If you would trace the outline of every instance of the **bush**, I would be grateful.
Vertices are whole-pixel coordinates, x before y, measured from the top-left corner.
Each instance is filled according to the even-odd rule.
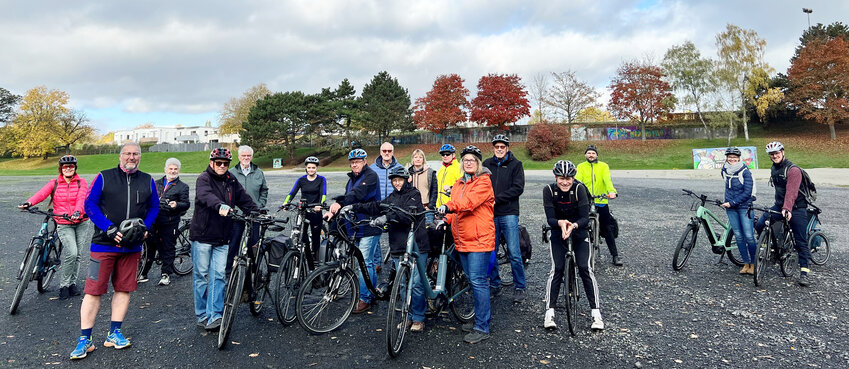
[[[571,137],[570,129],[566,125],[547,123],[543,122],[532,126],[528,134],[525,147],[532,159],[536,161],[547,161],[564,153],[568,147]]]

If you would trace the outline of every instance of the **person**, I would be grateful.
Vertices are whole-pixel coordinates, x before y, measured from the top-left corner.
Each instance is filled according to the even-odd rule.
[[[726,212],[744,265],[738,274],[754,274],[754,263],[756,252],[756,242],[754,237],[753,214],[747,210],[754,200],[754,194],[753,190],[755,185],[751,172],[741,158],[741,150],[736,147],[728,147],[725,153],[726,160],[721,171],[724,182],[725,194],[725,202],[721,203],[722,207],[726,208]]]
[[[369,167],[378,175],[380,195],[379,201],[385,199],[393,190],[390,182],[388,178],[388,173],[392,168],[401,166],[394,156],[394,146],[388,142],[384,142],[380,148],[380,156],[375,159],[374,163]],[[378,250],[372,256],[378,274],[382,268],[382,264],[383,256],[380,243],[378,243]]]
[[[429,242],[424,217],[418,219],[414,225],[409,217],[396,211],[385,211],[381,209],[380,204],[390,204],[406,210],[414,209],[415,213],[425,211],[421,193],[408,180],[410,176],[409,172],[401,166],[391,168],[388,177],[395,191],[379,202],[374,201],[366,203],[354,204],[350,209],[356,213],[360,213],[378,217],[371,221],[370,225],[381,229],[388,223],[388,233],[390,252],[393,262],[397,268],[399,263],[399,259],[406,251],[407,240],[411,226],[414,226],[415,238],[419,253],[411,255],[418,262],[425,263],[429,250]],[[417,268],[413,268],[411,276],[412,286],[412,297],[409,327],[412,332],[420,332],[424,330],[425,324],[426,300]]]
[[[230,169],[230,173],[240,184],[249,195],[258,208],[265,208],[269,190],[266,179],[262,170],[252,162],[254,151],[250,146],[241,145],[238,149],[238,154],[239,164]],[[238,253],[239,246],[244,228],[244,224],[235,221],[228,251],[226,269],[226,274],[229,275],[232,268],[232,260]],[[249,244],[255,244],[259,238],[259,228],[256,224],[250,231]]]
[[[155,260],[156,252],[160,255],[162,264],[159,285],[166,286],[170,284],[171,275],[174,274],[174,263],[178,228],[181,218],[191,206],[189,196],[189,186],[180,180],[179,175],[181,163],[178,159],[173,157],[166,160],[164,169],[165,175],[160,179],[155,181],[160,205],[159,212],[151,232],[149,243],[152,247],[148,252],[146,262],[138,282],[143,283],[148,281],[148,274]]]
[[[514,303],[521,303],[525,298],[526,280],[519,239],[519,198],[524,190],[524,171],[522,163],[509,150],[509,138],[502,134],[497,134],[492,141],[494,156],[485,160],[483,164],[491,173],[492,184],[495,195],[494,217],[495,231],[495,248],[500,244],[501,237],[505,237],[514,283]],[[491,270],[490,278],[494,296],[499,295],[502,287],[502,283],[496,258],[496,251],[490,258]]]
[[[471,144],[462,150],[461,157],[464,175],[453,184],[451,200],[437,209],[440,214],[445,214],[444,225],[451,225],[451,230],[461,263],[471,285],[474,302],[474,323],[463,326],[463,330],[469,332],[464,338],[465,342],[474,344],[490,338],[491,313],[488,269],[491,255],[495,245],[495,227],[493,211],[495,200],[490,178],[491,173],[481,162],[482,156],[481,151]],[[443,224],[436,228],[444,228]]]
[[[59,174],[57,178],[51,180],[23,204],[19,205],[19,209],[26,209],[41,202],[50,196],[54,214],[68,215],[70,220],[60,217],[54,217],[58,236],[63,246],[61,258],[59,299],[63,300],[73,296],[79,296],[80,292],[76,284],[78,277],[82,247],[91,240],[93,229],[92,223],[87,220],[84,204],[88,189],[87,182],[77,174],[77,159],[71,155],[64,155],[59,160]]]
[[[456,159],[454,146],[450,144],[444,144],[439,150],[442,160],[442,164],[437,172],[437,187],[440,192],[437,197],[437,201],[436,206],[439,207],[450,201],[450,194],[451,187],[462,175],[461,167]]]
[[[285,207],[300,190],[302,199],[306,200],[310,204],[324,203],[326,201],[327,187],[327,183],[326,178],[317,174],[317,168],[320,162],[318,158],[311,156],[306,158],[304,164],[306,174],[297,179],[283,202]],[[309,223],[309,232],[301,235],[302,239],[308,250],[312,250],[308,255],[308,264],[311,270],[315,266],[314,261],[318,259],[318,255],[321,239],[322,219],[321,206],[315,206],[312,212],[307,212],[305,218]]]
[[[378,175],[367,164],[367,152],[362,149],[354,149],[349,153],[348,158],[351,171],[348,175],[349,179],[345,188],[345,195],[337,198],[337,202],[331,205],[328,212],[324,215],[325,219],[329,220],[338,213],[343,206],[348,206],[358,203],[365,203],[375,201],[380,201],[380,195]],[[377,281],[376,264],[374,260],[374,255],[380,252],[380,236],[382,232],[380,228],[368,226],[359,227],[353,236],[363,256],[369,278],[375,285]],[[368,311],[375,296],[367,288],[364,278],[360,277],[360,297],[352,312],[358,314]],[[368,215],[361,213],[355,213],[358,220],[364,220]],[[352,232],[351,227],[347,231]]]
[[[131,346],[130,341],[123,336],[121,328],[130,303],[130,293],[137,289],[137,274],[143,240],[147,237],[147,230],[151,228],[158,214],[159,204],[155,182],[150,175],[139,170],[141,150],[137,143],[126,143],[121,147],[118,167],[102,171],[95,176],[85,202],[85,210],[95,227],[91,242],[89,270],[84,289],[85,295],[80,307],[81,333],[76,347],[71,354],[71,359],[82,359],[95,348],[92,342],[92,331],[101,301],[101,296],[107,292],[110,278],[114,292],[112,299],[111,324],[103,346],[121,349]]]
[[[546,285],[544,327],[548,329],[556,328],[554,317],[556,303],[564,277],[567,253],[567,238],[571,240],[577,266],[591,310],[592,323],[591,330],[604,330],[604,324],[601,317],[597,283],[592,267],[593,252],[588,237],[590,204],[587,187],[575,178],[577,171],[576,167],[571,161],[561,160],[554,164],[553,172],[556,182],[543,187],[543,205],[547,222],[552,229],[550,240],[550,253],[552,265]]]
[[[606,194],[608,198],[595,198],[594,203],[598,215],[600,234],[604,239],[612,259],[612,263],[616,266],[622,266],[623,262],[618,252],[615,235],[614,226],[614,220],[610,212],[609,203],[608,199],[615,199],[617,196],[617,192],[613,185],[608,164],[598,160],[598,149],[593,145],[588,145],[585,151],[585,155],[586,161],[577,165],[577,172],[575,179],[585,184],[593,196],[597,196]]]
[[[193,269],[193,291],[194,309],[197,325],[208,330],[214,330],[220,327],[224,304],[225,284],[225,264],[232,263],[232,259],[227,257],[229,242],[234,229],[234,221],[228,216],[236,205],[247,214],[260,210],[254,201],[228,169],[233,154],[226,148],[216,148],[209,154],[209,166],[197,177],[196,184],[195,207],[190,227],[190,234]]]
[[[425,210],[432,210],[436,208],[436,201],[438,193],[438,186],[436,172],[427,165],[424,151],[417,149],[412,152],[410,167],[408,167],[409,177],[409,182],[420,192],[423,205]],[[434,217],[432,213],[426,213],[426,223],[433,223]]]
[[[802,169],[787,159],[785,155],[785,148],[781,142],[774,141],[766,144],[766,151],[773,163],[771,168],[770,183],[775,189],[774,205],[770,208],[775,211],[779,211],[788,220],[794,236],[800,269],[800,276],[797,283],[803,287],[811,286],[809,263],[810,259],[810,251],[807,239],[807,227],[809,219],[807,208],[808,200],[801,191]],[[768,214],[764,214],[758,221],[755,230],[759,233],[763,230]],[[778,218],[774,216],[770,217],[774,220]]]

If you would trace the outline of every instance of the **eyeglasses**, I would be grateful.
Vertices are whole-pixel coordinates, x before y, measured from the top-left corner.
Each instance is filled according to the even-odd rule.
[[[67,165],[62,165],[61,168],[62,170],[69,169],[75,169],[76,167],[75,165],[71,164],[65,164]]]
[[[478,161],[475,159],[463,159],[462,162],[465,163],[475,163]]]
[[[226,161],[215,161],[213,162],[214,166],[219,167],[228,167],[230,163]]]
[[[140,153],[138,152],[124,152],[120,154],[123,156],[140,156]]]
[[[443,153],[440,155],[444,157],[448,156],[450,156],[453,154],[451,153]]]
[[[498,145],[494,145],[494,148],[497,149],[506,149],[507,147],[506,145],[500,144]]]

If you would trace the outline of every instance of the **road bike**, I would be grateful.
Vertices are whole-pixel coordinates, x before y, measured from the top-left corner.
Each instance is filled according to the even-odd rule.
[[[572,242],[572,237],[569,237],[566,241],[567,251],[566,255],[567,261],[563,284],[567,285],[563,288],[567,314],[567,324],[571,335],[575,336],[577,332],[576,325],[578,317],[578,302],[580,299],[580,294],[578,286],[579,281],[578,268]],[[542,225],[542,243],[550,244],[550,234],[553,228],[547,225]]]
[[[177,237],[175,245],[175,256],[173,266],[174,273],[178,275],[183,276],[190,274],[193,269],[193,265],[191,257],[191,242],[189,239],[189,231],[191,222],[191,218],[183,218],[177,230]],[[152,252],[156,253],[154,261],[157,265],[161,265],[162,261],[161,256],[150,243],[148,239],[143,244],[137,272],[137,280],[141,279],[148,253]]]
[[[17,277],[18,281],[9,311],[10,315],[16,313],[22,297],[30,281],[36,281],[38,293],[44,293],[53,279],[61,263],[62,244],[57,234],[57,227],[54,217],[58,217],[67,220],[72,220],[67,214],[54,214],[51,209],[45,212],[40,210],[36,207],[30,207],[24,210],[32,214],[45,215],[38,232],[31,240],[28,246],[23,260],[20,265]]]
[[[753,279],[755,286],[762,286],[767,278],[766,270],[770,264],[778,264],[782,275],[787,278],[796,275],[798,267],[798,256],[795,249],[795,239],[788,220],[780,212],[764,207],[750,206],[749,210],[761,211],[766,218],[764,227],[757,239],[757,251],[754,266],[754,274]]]
[[[675,271],[680,271],[686,264],[696,244],[699,229],[703,228],[709,244],[713,252],[720,255],[720,262],[725,255],[733,263],[738,266],[744,266],[742,257],[739,252],[730,224],[722,221],[704,206],[709,202],[721,207],[722,201],[709,199],[705,194],[697,195],[691,190],[683,189],[684,194],[695,198],[690,210],[697,213],[691,217],[676,245],[672,262],[672,266]],[[721,233],[714,229],[714,223],[721,227]]]

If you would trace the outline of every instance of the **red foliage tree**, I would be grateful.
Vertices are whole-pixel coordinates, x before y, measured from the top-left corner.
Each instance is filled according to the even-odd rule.
[[[849,42],[840,37],[836,37],[826,42],[819,40],[813,41],[804,46],[799,55],[792,63],[788,71],[788,78],[792,87],[788,93],[788,99],[791,103],[799,108],[799,113],[804,117],[829,126],[831,139],[836,140],[836,134],[834,124],[845,119],[849,119]]]
[[[546,161],[561,155],[566,151],[570,143],[571,135],[568,126],[560,124],[553,124],[543,121],[532,126],[528,134],[527,140],[525,147],[533,160],[538,161]]]
[[[467,120],[468,99],[469,91],[463,85],[464,80],[458,74],[450,74],[437,77],[431,90],[423,97],[416,99],[413,118],[417,127],[441,134],[447,129]]]
[[[663,70],[659,66],[645,65],[634,62],[625,62],[618,68],[617,73],[609,87],[612,91],[609,104],[609,110],[620,119],[629,119],[636,115],[639,120],[642,132],[642,139],[646,140],[645,129],[645,124],[650,121],[656,121],[664,112],[671,111],[672,107],[670,102],[674,101],[670,86],[662,80]]]
[[[471,103],[471,109],[470,120],[488,126],[497,126],[503,130],[509,130],[508,124],[514,123],[523,117],[530,115],[530,105],[527,97],[527,92],[521,83],[521,79],[516,75],[504,75],[491,74],[481,77],[477,85],[478,93]]]

